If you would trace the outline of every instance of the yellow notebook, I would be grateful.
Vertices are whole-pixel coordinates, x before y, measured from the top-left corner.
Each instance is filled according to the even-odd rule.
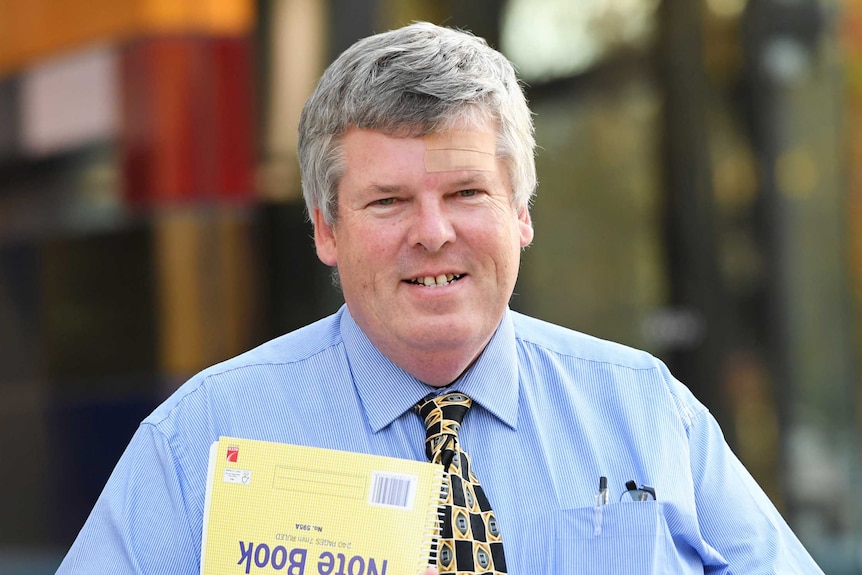
[[[292,575],[407,575],[421,572],[427,568],[434,537],[443,476],[442,466],[425,462],[222,436],[211,448],[210,452],[200,571],[202,575],[286,573]]]

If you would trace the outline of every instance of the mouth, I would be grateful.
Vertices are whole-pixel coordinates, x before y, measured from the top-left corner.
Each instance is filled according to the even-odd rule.
[[[423,276],[405,280],[405,282],[414,285],[418,285],[426,287],[439,287],[446,286],[465,277],[466,274],[442,274],[437,276]]]

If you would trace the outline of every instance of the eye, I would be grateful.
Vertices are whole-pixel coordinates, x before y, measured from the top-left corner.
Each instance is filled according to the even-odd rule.
[[[384,198],[377,200],[373,203],[374,205],[383,206],[389,206],[394,204],[396,200],[391,197],[387,197],[389,198]]]
[[[464,190],[460,190],[457,194],[461,197],[473,197],[479,193],[479,191],[475,189],[468,189]]]

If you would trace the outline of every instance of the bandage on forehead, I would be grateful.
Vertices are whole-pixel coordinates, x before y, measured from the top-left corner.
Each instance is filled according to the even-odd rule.
[[[446,131],[440,133],[430,134],[424,137],[426,146],[425,159],[426,172],[434,172],[468,170],[487,171],[495,171],[496,167],[495,159],[496,139],[493,133],[473,131]]]

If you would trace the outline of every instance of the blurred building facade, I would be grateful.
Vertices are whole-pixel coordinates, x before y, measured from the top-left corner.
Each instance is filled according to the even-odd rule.
[[[315,255],[301,197],[295,154],[298,112],[327,62],[359,37],[420,19],[470,29],[507,54],[519,67],[536,119],[540,187],[533,213],[537,239],[526,252],[512,307],[572,328],[651,350],[716,414],[734,448],[829,574],[862,573],[862,505],[854,489],[862,479],[860,354],[862,343],[862,129],[862,5],[851,0],[448,0],[94,0],[86,6],[66,0],[0,1],[0,446],[15,472],[0,474],[0,489],[8,494],[0,518],[0,573],[50,573],[60,562],[137,423],[193,372],[335,310],[342,300]]]

